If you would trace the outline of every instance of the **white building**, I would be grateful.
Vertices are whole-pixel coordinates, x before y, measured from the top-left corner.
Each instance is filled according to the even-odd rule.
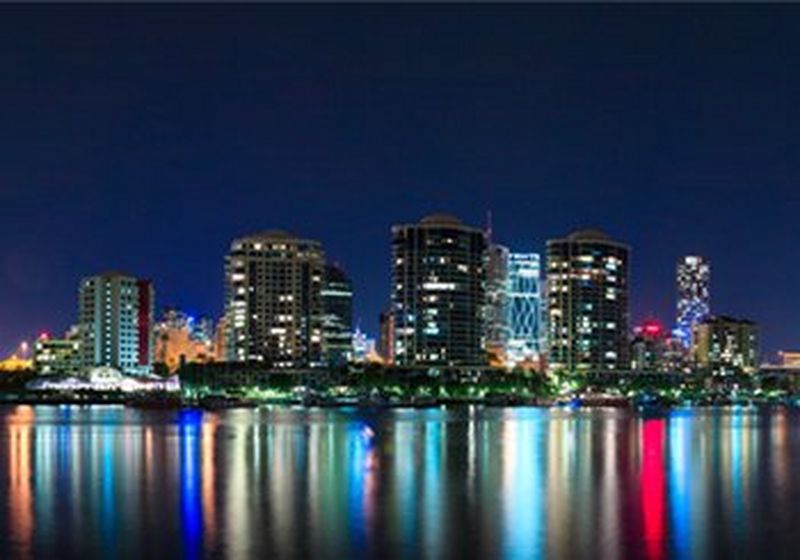
[[[148,375],[152,370],[154,339],[153,325],[154,307],[154,291],[151,281],[139,279],[119,272],[110,272],[81,280],[79,291],[79,325],[81,341],[81,360],[83,368],[87,370],[99,366],[114,367],[128,375]]]

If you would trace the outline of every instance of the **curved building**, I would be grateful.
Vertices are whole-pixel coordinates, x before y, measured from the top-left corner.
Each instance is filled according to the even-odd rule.
[[[551,371],[565,370],[569,372],[601,372],[615,370],[626,370],[630,368],[628,337],[629,313],[628,283],[630,247],[612,239],[602,231],[588,229],[576,231],[564,238],[547,241],[547,288],[549,367]]]
[[[394,326],[394,362],[399,365],[485,365],[486,355],[483,347],[485,288],[485,271],[484,256],[487,246],[485,233],[480,229],[466,225],[449,214],[433,214],[415,224],[395,225],[392,229],[392,288],[391,297]]]

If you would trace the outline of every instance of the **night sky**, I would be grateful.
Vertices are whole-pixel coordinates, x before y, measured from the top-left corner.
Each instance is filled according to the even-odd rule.
[[[0,6],[0,355],[42,330],[58,333],[75,320],[78,279],[105,269],[121,269],[155,280],[158,306],[178,305],[193,313],[219,315],[223,302],[223,259],[232,237],[277,227],[323,241],[328,256],[348,269],[356,288],[356,318],[373,336],[388,290],[390,224],[412,221],[442,209],[480,226],[492,210],[496,239],[519,251],[543,251],[545,241],[581,226],[599,227],[633,246],[632,309],[635,321],[653,314],[670,323],[674,320],[674,267],[679,255],[699,252],[712,260],[712,311],[752,318],[761,324],[765,352],[800,346],[800,6],[350,6]]]

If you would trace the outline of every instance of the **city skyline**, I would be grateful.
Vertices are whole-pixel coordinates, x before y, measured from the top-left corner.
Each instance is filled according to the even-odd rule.
[[[54,335],[58,336],[80,323],[80,320],[74,318],[67,322],[66,326],[62,329],[46,326],[30,334],[29,339],[19,339],[27,345],[38,337],[43,335],[50,336]],[[668,313],[663,316],[651,312],[643,314],[635,320],[631,319],[629,327],[634,324],[639,320],[647,321],[656,318],[665,325],[671,328],[675,328],[677,333],[679,329],[679,320],[676,321],[674,317],[670,317]],[[308,236],[295,236],[293,232],[287,232],[283,230],[277,229],[275,230],[266,230],[262,233],[243,235],[243,238],[265,235],[272,235],[287,236],[292,239],[302,240]],[[214,322],[222,321],[225,315],[225,306],[223,305],[222,311],[215,315],[210,314],[201,310],[192,310],[192,315],[212,318]],[[786,350],[791,351],[795,347],[782,347],[775,349],[764,350],[763,346],[760,355],[762,359],[768,360],[774,357],[773,355]],[[155,310],[157,314],[166,313],[175,307],[174,302],[165,302],[159,301]],[[500,247],[505,250],[508,250],[501,245],[490,243],[491,233],[490,225],[487,224],[484,234],[486,238],[487,245],[487,249]],[[680,302],[680,278],[678,278],[675,288],[676,294],[672,304],[674,308]],[[709,260],[702,256],[689,255],[676,259],[681,263],[688,259],[701,259],[705,264]],[[339,261],[333,260],[326,266],[338,269],[346,274],[348,271],[339,264]],[[128,271],[118,272],[114,269],[108,268],[106,272],[99,272],[98,275],[113,274],[130,274]],[[543,245],[544,249],[541,252],[544,265],[547,265],[547,244],[553,240],[549,240]],[[374,330],[367,330],[368,333],[376,338],[379,337],[380,325],[376,325]],[[631,302],[636,301],[635,286],[635,282],[630,282],[634,287],[629,289]],[[357,288],[352,294],[353,308],[358,301],[359,295]],[[359,316],[358,320],[352,319],[353,325],[369,324],[373,321],[362,321]],[[632,339],[635,333],[631,327],[624,330],[628,339]],[[574,232],[585,231],[597,231],[605,236],[605,232],[601,230],[594,230],[590,228],[578,228]],[[387,282],[387,301],[391,300],[390,294],[392,290],[391,282]],[[453,216],[446,214],[434,213],[426,217],[422,216],[423,221],[427,218],[434,216],[443,215],[449,218]],[[314,239],[309,242],[325,246],[325,241]],[[18,349],[19,343],[15,343],[8,354],[12,354]],[[235,238],[230,240],[229,245],[233,245],[240,242],[241,238]],[[546,274],[543,267],[542,272],[541,282],[545,281]],[[374,323],[379,323],[381,311],[378,312],[379,317]],[[468,225],[468,227],[475,229],[480,229],[476,226]],[[714,317],[716,313],[710,313],[708,317]],[[633,304],[629,303],[629,308],[633,310]],[[226,289],[223,285],[222,292],[224,295]],[[544,324],[542,328],[546,328],[546,320],[544,320]],[[547,336],[542,332],[543,340]],[[393,228],[399,224],[394,224]],[[747,315],[748,319],[752,316]],[[82,274],[82,278],[86,276]],[[543,293],[540,297],[544,297]],[[632,311],[631,316],[634,316]]]
[[[319,8],[312,16],[291,7],[165,8],[160,20],[133,6],[110,13],[89,6],[41,14],[22,6],[8,8],[0,27],[7,72],[2,78],[4,162],[0,169],[0,202],[7,211],[0,230],[5,245],[0,268],[0,349],[4,354],[43,331],[61,332],[75,321],[75,286],[84,275],[115,268],[154,280],[160,303],[219,318],[224,305],[222,261],[232,238],[276,227],[325,243],[327,256],[347,270],[355,290],[354,322],[375,337],[389,291],[391,226],[444,210],[480,227],[491,210],[495,240],[516,250],[544,253],[546,240],[581,227],[598,227],[633,247],[630,290],[633,325],[652,315],[671,325],[675,305],[674,264],[683,255],[700,254],[714,264],[714,310],[758,321],[765,354],[800,346],[800,303],[792,295],[800,270],[790,257],[800,238],[793,224],[797,212],[800,150],[791,127],[797,78],[782,61],[796,52],[797,25],[780,9],[758,13],[746,6],[692,9],[600,7],[574,12],[568,7],[527,6],[479,11],[465,6],[449,13],[433,6],[413,13],[398,7]],[[120,42],[114,30],[125,24],[129,40]],[[746,45],[748,56],[733,56],[736,45]],[[176,20],[191,23],[175,34]]]
[[[307,558],[317,560],[408,558],[566,559],[784,557],[800,540],[795,524],[800,517],[800,386],[800,227],[800,4],[261,2],[104,3],[13,3],[0,6],[0,543],[0,558]]]
[[[761,361],[768,366],[771,360],[759,350],[756,321],[709,313],[709,260],[697,255],[683,256],[676,269],[676,320],[671,329],[652,316],[638,326],[630,326],[630,246],[597,229],[578,229],[561,238],[549,239],[543,266],[538,253],[514,253],[492,241],[491,225],[483,230],[446,213],[424,216],[419,222],[393,225],[390,314],[380,313],[380,359],[385,365],[529,368],[552,372],[564,369],[580,373],[637,370],[645,361],[678,371],[719,351],[719,343],[709,346],[709,336],[722,341],[728,332],[716,325],[744,324],[755,333],[729,345],[715,360],[736,367],[754,368]],[[162,306],[162,318],[156,324],[153,282],[116,270],[80,280],[77,320],[62,337],[44,330],[36,337],[33,361],[56,372],[72,363],[74,342],[80,340],[81,367],[107,366],[148,374],[157,361],[172,372],[184,361],[203,363],[211,361],[260,363],[274,369],[333,368],[365,361],[356,346],[366,342],[367,335],[352,323],[353,286],[345,270],[327,260],[323,242],[301,238],[283,230],[267,230],[232,239],[226,261],[225,313],[216,321],[201,315],[197,326],[195,316],[170,305]],[[693,338],[699,327],[705,335],[704,350],[687,341],[687,329]],[[390,335],[383,321],[393,322]],[[645,341],[667,345],[660,349]]]

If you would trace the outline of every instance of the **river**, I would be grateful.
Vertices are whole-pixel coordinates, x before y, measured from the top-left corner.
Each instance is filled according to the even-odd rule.
[[[435,558],[615,558],[792,557],[800,547],[800,413],[785,410],[717,409],[674,410],[647,418],[621,409],[574,410],[466,407],[390,410],[269,408],[222,411],[144,411],[115,406],[4,406],[0,412],[0,558]]]

